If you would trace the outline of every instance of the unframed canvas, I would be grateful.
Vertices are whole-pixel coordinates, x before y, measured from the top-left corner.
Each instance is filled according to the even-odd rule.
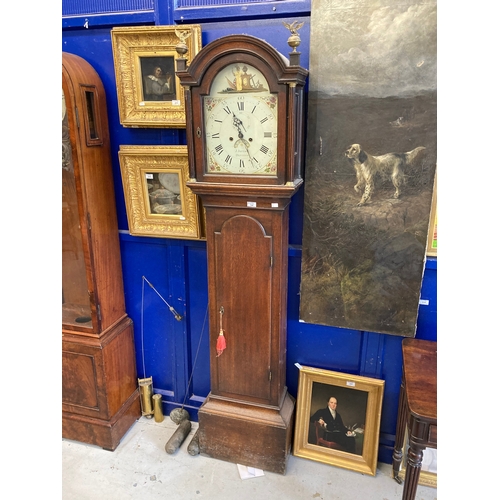
[[[300,318],[306,322],[412,337],[415,333],[429,227],[429,220],[436,166],[436,2],[411,2],[386,1],[383,5],[366,0],[349,1],[349,7],[341,0],[312,0],[307,152],[306,156],[304,220]]]

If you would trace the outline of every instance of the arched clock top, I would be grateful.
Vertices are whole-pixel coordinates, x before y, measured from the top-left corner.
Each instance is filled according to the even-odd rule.
[[[210,190],[217,189],[215,185],[238,185],[240,193],[245,196],[256,186],[291,186],[295,190],[302,184],[301,173],[303,157],[304,101],[303,97],[304,85],[308,72],[297,64],[293,65],[273,47],[264,40],[248,35],[230,35],[215,40],[200,50],[187,69],[183,58],[177,59],[178,67],[177,76],[186,90],[186,131],[191,181],[188,186],[197,194],[202,195],[203,183],[211,184]]]
[[[264,74],[267,66],[269,70],[267,78],[274,80],[279,84],[298,83],[304,84],[308,74],[307,70],[299,66],[290,65],[289,60],[266,41],[249,35],[229,35],[213,41],[204,47],[193,59],[190,65],[185,71],[177,72],[182,84],[186,86],[201,86],[206,74],[208,80],[229,63],[226,61],[246,63],[259,66]]]

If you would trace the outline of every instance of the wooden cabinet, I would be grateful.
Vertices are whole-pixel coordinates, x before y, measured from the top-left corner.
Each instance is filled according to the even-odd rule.
[[[126,314],[111,162],[105,94],[101,80],[91,65],[79,56],[63,52],[62,59],[62,330],[62,403],[63,437],[97,445],[113,451],[125,433],[141,414],[137,380],[132,320]]]

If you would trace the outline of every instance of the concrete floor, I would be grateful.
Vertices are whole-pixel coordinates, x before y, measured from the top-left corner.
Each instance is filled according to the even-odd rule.
[[[199,424],[193,422],[191,432],[178,450],[172,455],[165,453],[165,445],[178,426],[167,415],[161,424],[142,416],[130,429],[114,452],[107,451],[95,446],[62,439],[62,500],[114,500],[141,499],[196,500],[200,499],[227,500],[258,500],[272,496],[278,499],[292,500],[296,499],[329,500],[401,500],[403,486],[394,482],[391,465],[379,463],[375,477],[308,460],[291,455],[288,460],[286,476],[264,471],[262,476],[242,479],[236,464],[213,459],[202,455],[191,456],[186,450]],[[416,500],[436,500],[438,491],[434,488],[419,485]]]

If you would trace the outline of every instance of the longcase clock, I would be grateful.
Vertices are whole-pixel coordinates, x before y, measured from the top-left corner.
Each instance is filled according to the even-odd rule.
[[[308,71],[299,66],[295,53],[289,61],[265,41],[248,35],[230,35],[204,46],[188,67],[178,58],[177,74],[186,91],[187,134],[191,181],[187,184],[202,200],[206,215],[210,326],[210,355],[211,391],[198,413],[200,452],[219,459],[285,474],[290,447],[295,403],[286,388],[286,327],[289,203],[302,183],[303,131],[303,90]]]
[[[81,441],[114,450],[127,430],[141,415],[137,383],[132,320],[126,314],[114,193],[104,88],[98,74],[88,62],[76,55],[63,52],[62,62],[62,311],[62,433],[65,438]]]

